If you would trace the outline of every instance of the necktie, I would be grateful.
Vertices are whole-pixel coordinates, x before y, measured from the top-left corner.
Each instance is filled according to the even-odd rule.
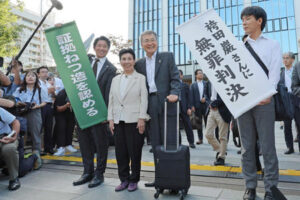
[[[93,71],[96,78],[97,76],[97,71],[99,59],[97,58],[96,58],[93,66]]]

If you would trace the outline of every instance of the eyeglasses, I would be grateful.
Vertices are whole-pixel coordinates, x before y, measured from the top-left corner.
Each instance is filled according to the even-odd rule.
[[[154,38],[150,38],[152,39],[147,39],[143,40],[143,43],[147,43],[156,42],[156,39]]]

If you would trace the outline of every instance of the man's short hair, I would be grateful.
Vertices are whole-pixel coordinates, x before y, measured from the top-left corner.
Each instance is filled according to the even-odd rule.
[[[140,36],[140,40],[142,43],[142,39],[144,35],[154,35],[157,41],[157,36],[156,32],[155,32],[151,30],[147,30],[143,32]]]
[[[48,72],[49,70],[47,66],[42,66],[37,69],[37,73],[39,74],[41,69],[47,69]]]
[[[287,52],[283,54],[283,56],[286,55],[290,58],[293,58],[291,59],[295,60],[295,56],[294,53],[290,52]]]
[[[134,51],[130,48],[126,49],[124,49],[120,50],[119,55],[119,59],[121,60],[122,55],[123,55],[127,53],[131,54],[134,60],[135,60],[135,55]]]
[[[93,47],[95,48],[98,42],[98,41],[102,40],[105,41],[108,47],[109,50],[110,48],[111,42],[110,41],[107,37],[103,36],[101,36],[99,37],[94,40]]]
[[[200,69],[196,69],[195,72],[195,77],[197,75],[198,71],[201,71],[203,75],[203,71]]]
[[[183,75],[183,71],[179,69],[178,72],[179,70],[180,75]]]
[[[267,20],[267,15],[264,9],[258,6],[252,6],[244,8],[241,14],[241,19],[245,16],[254,16],[256,19],[257,20],[260,18],[262,18],[261,31],[263,30],[266,24]]]

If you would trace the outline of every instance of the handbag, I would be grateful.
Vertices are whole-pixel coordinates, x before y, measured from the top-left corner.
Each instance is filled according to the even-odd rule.
[[[192,112],[192,115],[190,116],[191,126],[192,124],[192,129],[201,129],[201,124],[202,124],[199,117],[194,114],[196,113]]]
[[[280,77],[281,76],[280,80],[277,86],[277,94],[274,95],[275,107],[275,121],[277,121],[292,120],[294,116],[294,108],[293,106],[291,94],[288,93],[288,90],[286,86],[285,87],[284,71],[281,71]],[[269,72],[267,68],[260,58],[255,52],[251,46],[247,41],[245,44],[246,47],[265,72],[267,76]]]
[[[34,108],[35,103],[32,103],[36,90],[36,87],[33,92],[33,94],[30,102],[26,102],[23,104],[16,105],[15,112],[16,116],[24,116],[29,113],[32,109],[33,106]],[[38,90],[39,94],[39,99],[41,103],[40,89],[40,87]]]

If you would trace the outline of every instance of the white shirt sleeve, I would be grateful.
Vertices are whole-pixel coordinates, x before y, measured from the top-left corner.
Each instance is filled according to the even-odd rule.
[[[276,89],[277,89],[277,85],[280,79],[280,70],[283,62],[282,59],[281,49],[279,43],[274,41],[274,44],[272,50],[271,48],[272,53],[270,66],[269,71],[269,80],[274,87]]]

